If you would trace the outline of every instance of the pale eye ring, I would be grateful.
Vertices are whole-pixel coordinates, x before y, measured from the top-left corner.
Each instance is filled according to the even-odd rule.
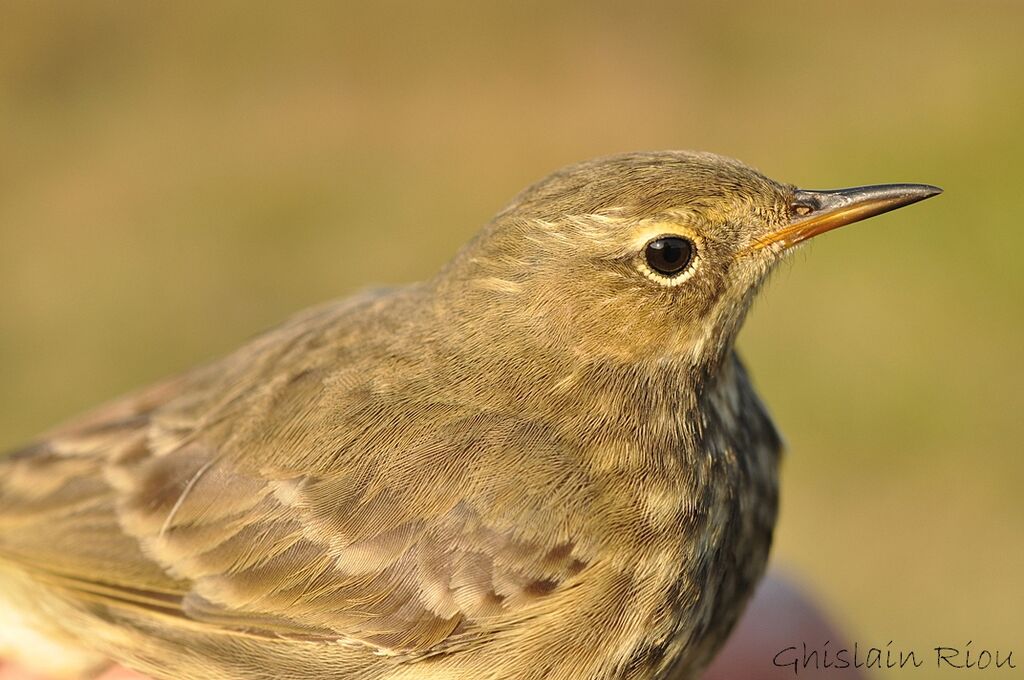
[[[660,276],[672,279],[688,271],[696,253],[696,247],[692,240],[678,235],[667,235],[657,237],[646,244],[644,251],[644,260],[652,272]]]

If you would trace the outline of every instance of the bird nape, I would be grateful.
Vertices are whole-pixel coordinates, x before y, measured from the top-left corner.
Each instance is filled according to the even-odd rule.
[[[623,154],[566,167],[520,193],[433,280],[360,295],[305,311],[218,361],[104,406],[0,460],[0,598],[7,623],[0,628],[0,652],[45,671],[84,675],[113,660],[161,679],[545,680],[679,680],[697,675],[723,642],[765,567],[776,515],[779,438],[732,346],[753,295],[776,264],[811,236],[939,193],[935,186],[903,184],[828,191],[799,190],[718,155],[677,151]]]

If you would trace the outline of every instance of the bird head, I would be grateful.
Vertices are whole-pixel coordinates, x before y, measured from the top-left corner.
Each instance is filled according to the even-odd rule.
[[[637,363],[678,359],[694,366],[714,367],[729,349],[756,291],[774,267],[804,241],[826,231],[933,196],[941,191],[930,185],[896,184],[827,191],[803,190],[768,178],[738,161],[707,153],[672,151],[616,155],[564,168],[528,188],[500,213],[439,277],[469,334],[492,349],[505,343],[559,347],[579,357]]]

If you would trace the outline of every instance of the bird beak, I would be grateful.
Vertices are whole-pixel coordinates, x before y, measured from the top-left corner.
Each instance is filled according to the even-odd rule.
[[[825,191],[807,190],[795,190],[792,202],[792,210],[796,217],[787,225],[755,242],[747,250],[752,251],[776,244],[789,248],[805,240],[834,229],[932,197],[942,192],[941,188],[924,184],[887,184]]]

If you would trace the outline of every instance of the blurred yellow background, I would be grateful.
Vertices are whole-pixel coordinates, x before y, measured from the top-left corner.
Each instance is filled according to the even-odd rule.
[[[793,259],[763,294],[740,338],[748,363],[789,443],[775,559],[819,593],[860,643],[922,649],[943,645],[1008,650],[1024,666],[1024,413],[1024,266],[1024,164],[1024,3],[986,1],[872,2],[855,3],[518,3],[502,6],[467,3],[286,4],[218,3],[3,3],[0,22],[0,448],[8,449],[83,408],[220,354],[304,306],[371,285],[428,277],[516,191],[565,163],[622,150],[701,148],[740,158],[776,178],[812,188],[906,181],[935,183],[947,189],[941,198],[823,237]]]

